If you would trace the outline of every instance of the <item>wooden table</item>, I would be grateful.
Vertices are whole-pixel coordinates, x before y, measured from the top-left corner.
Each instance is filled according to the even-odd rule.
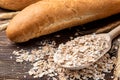
[[[77,37],[73,35],[75,34],[75,32],[79,30],[80,32],[81,33],[77,36],[82,36],[80,35],[91,33],[98,29],[107,25],[113,23],[117,21],[120,21],[120,14],[114,16],[101,20],[86,24],[87,25],[78,26],[70,29],[66,29],[49,35],[40,37],[29,41],[25,43],[17,44],[14,43],[10,41],[9,40],[6,36],[4,31],[0,33],[0,80],[39,80],[37,79],[32,78],[32,76],[29,76],[27,72],[31,67],[32,66],[28,63],[21,63],[23,64],[17,63],[15,60],[15,56],[11,53],[15,50],[26,49],[37,48],[39,45],[40,47],[39,43],[44,40],[46,40],[50,41],[54,40],[58,43],[56,44],[60,44],[60,43],[68,41],[70,36]],[[61,35],[61,38],[54,37],[56,36],[54,35],[59,35],[57,34]],[[0,20],[0,24],[1,24],[7,20]],[[0,8],[0,13],[2,12],[6,12],[6,10],[1,10]],[[109,51],[111,52],[115,51],[116,54],[116,50],[114,50],[114,48]],[[41,80],[45,80],[48,78],[46,77],[42,78],[41,79]],[[117,41],[115,42],[114,40],[114,45],[117,45]],[[26,79],[25,77],[26,74]]]

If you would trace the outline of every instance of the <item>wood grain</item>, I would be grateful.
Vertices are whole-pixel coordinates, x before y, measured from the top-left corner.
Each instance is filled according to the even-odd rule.
[[[111,17],[104,19],[100,20],[90,23],[83,25],[68,29],[63,30],[49,35],[44,36],[34,39],[31,40],[27,42],[19,44],[16,44],[8,40],[8,38],[6,36],[4,31],[0,33],[0,80],[46,80],[47,78],[46,76],[40,79],[35,79],[31,76],[28,75],[28,71],[31,67],[31,65],[30,64],[25,62],[21,64],[22,63],[18,63],[15,61],[15,57],[16,56],[12,55],[12,53],[14,50],[27,49],[27,50],[37,48],[39,45],[40,47],[40,42],[46,40],[51,41],[53,40],[57,42],[57,46],[58,45],[61,43],[63,43],[69,40],[71,36],[75,38],[75,37],[90,33],[92,33],[96,31],[101,28],[103,28],[107,26],[108,27],[109,25],[113,25],[113,24],[117,23],[117,26],[119,22],[120,24],[120,14],[116,14],[118,15],[115,15]],[[0,20],[0,24],[7,22],[7,20]],[[7,11],[5,10],[1,10],[0,8],[0,13],[5,12]],[[56,36],[57,35],[61,35],[61,39],[54,36]],[[114,51],[114,47],[112,47],[112,49],[108,52],[112,53],[110,52]],[[109,75],[108,75],[106,80],[113,80],[111,79],[110,79]],[[114,45],[117,45],[118,42],[114,40]],[[77,32],[79,32],[79,35],[73,35]],[[116,50],[115,53],[117,52]]]

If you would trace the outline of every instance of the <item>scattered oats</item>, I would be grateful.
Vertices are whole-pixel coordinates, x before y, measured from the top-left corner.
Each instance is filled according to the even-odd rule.
[[[78,36],[80,34],[77,32],[73,35]]]
[[[70,36],[72,37],[69,37],[71,41],[74,37]]]
[[[111,76],[111,78],[114,78],[114,76]]]
[[[18,55],[18,57],[20,53],[18,52],[20,51],[13,51],[13,52],[14,55]]]
[[[13,59],[13,56],[10,56],[10,59]]]
[[[59,38],[61,36],[59,35],[55,35],[55,37]]]
[[[113,47],[117,50],[118,48],[118,46]]]
[[[59,80],[54,77],[51,79],[55,80]]]
[[[25,75],[22,77],[26,78],[28,76]]]
[[[57,73],[53,74],[56,76],[59,74]]]
[[[18,46],[17,48],[19,48]]]
[[[96,61],[96,58],[97,60],[100,55],[101,57],[102,52],[107,49],[108,49],[109,45],[109,43],[108,43],[110,39],[106,37],[94,34],[92,35],[87,35],[80,37],[75,38],[74,40],[68,41],[68,42],[64,44],[60,44],[57,51],[56,52],[54,56],[54,60],[57,64],[65,66],[75,66],[84,65],[82,64],[86,65],[95,61]]]
[[[25,60],[20,59],[16,59],[16,62],[23,62]]]
[[[53,57],[55,53],[57,50],[57,48],[55,48],[55,42],[51,42],[51,44],[49,44],[45,42],[44,41],[44,46],[41,46],[37,49],[33,49],[30,51],[24,50],[22,49],[18,51],[14,51],[13,54],[16,55],[16,60],[17,62],[21,62],[26,61],[31,63],[32,67],[28,72],[30,76],[31,75],[35,78],[39,77],[43,77],[45,75],[52,77],[54,78],[52,79],[55,80],[59,80],[53,77],[58,77],[61,80],[76,80],[74,79],[83,80],[89,80],[87,79],[92,78],[94,80],[100,80],[98,79],[106,80],[104,79],[105,75],[104,72],[108,73],[113,70],[113,67],[115,63],[116,59],[116,57],[111,57],[108,53],[106,54],[100,59],[92,65],[87,68],[80,70],[76,71],[72,71],[67,69],[62,68],[56,64],[54,62]],[[64,49],[67,49],[67,47],[64,47]],[[74,51],[77,53],[77,50]],[[70,44],[73,45],[75,44]],[[83,40],[82,42],[84,42]],[[69,60],[69,57],[68,58]],[[32,59],[29,59],[30,58]],[[19,61],[20,60],[22,61]]]
[[[19,78],[19,76],[15,77],[18,78]]]
[[[15,69],[10,70],[13,72],[14,70]]]
[[[56,76],[53,74],[49,74],[50,77]]]
[[[118,38],[118,42],[120,42],[120,38]]]

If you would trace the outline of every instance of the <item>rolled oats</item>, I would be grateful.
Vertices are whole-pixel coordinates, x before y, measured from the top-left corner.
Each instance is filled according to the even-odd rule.
[[[106,37],[94,34],[92,35],[87,35],[80,37],[78,37],[65,43],[66,44],[60,44],[57,51],[56,52],[54,58],[55,62],[59,64],[59,65],[70,66],[77,66],[85,64],[88,64],[93,62],[96,61],[96,60],[104,51],[105,50],[109,48],[109,43],[108,45],[109,40],[108,42],[109,39]]]
[[[31,65],[32,63],[32,68],[28,71],[29,75],[31,75],[35,78],[39,77],[43,77],[45,75],[52,77],[53,77],[54,80],[58,80],[58,79],[59,78],[59,80],[85,80],[91,79],[96,80],[100,79],[105,80],[104,77],[105,77],[105,73],[108,73],[113,70],[113,67],[115,63],[116,59],[116,57],[111,57],[108,53],[106,54],[100,59],[92,65],[87,68],[76,71],[72,71],[67,69],[62,68],[56,64],[54,62],[53,57],[56,51],[60,51],[60,53],[62,49],[63,50],[70,48],[68,49],[73,49],[68,47],[68,46],[61,49],[62,48],[57,49],[56,47],[55,49],[55,44],[53,41],[51,44],[47,44],[45,41],[44,46],[39,46],[41,47],[37,49],[33,49],[30,51],[24,50],[22,49],[18,51],[14,51],[13,54],[16,55],[16,61],[22,63],[20,62],[26,61],[28,62],[29,61]],[[76,43],[83,44],[85,42],[84,40],[80,42],[73,42]],[[78,51],[75,49],[76,50],[72,50],[76,52],[75,54],[77,54]],[[70,45],[74,45],[75,47],[75,44],[68,44]],[[69,54],[67,58],[69,61]],[[62,43],[60,46],[64,46]],[[67,53],[70,51],[66,52],[68,51],[65,52]],[[83,54],[81,57],[84,56]],[[87,42],[86,46],[88,44]],[[57,78],[55,77],[59,77]],[[79,50],[79,47],[78,48]],[[31,57],[32,56],[34,57]],[[19,61],[20,60],[22,61]]]

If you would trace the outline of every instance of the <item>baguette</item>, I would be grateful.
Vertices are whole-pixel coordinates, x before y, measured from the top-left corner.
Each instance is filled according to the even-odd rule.
[[[112,1],[106,0],[48,0],[46,1],[40,1],[36,3],[29,6],[16,15],[11,21],[7,28],[6,33],[7,37],[12,41],[18,43],[27,41],[31,39],[36,38],[40,36],[49,34],[63,29],[68,28],[79,25],[87,23],[95,20],[104,18],[110,16],[114,14],[120,13],[120,0],[110,0]]]
[[[27,6],[38,1],[41,1],[39,0],[0,0],[0,7],[3,8],[11,10],[21,10]]]

